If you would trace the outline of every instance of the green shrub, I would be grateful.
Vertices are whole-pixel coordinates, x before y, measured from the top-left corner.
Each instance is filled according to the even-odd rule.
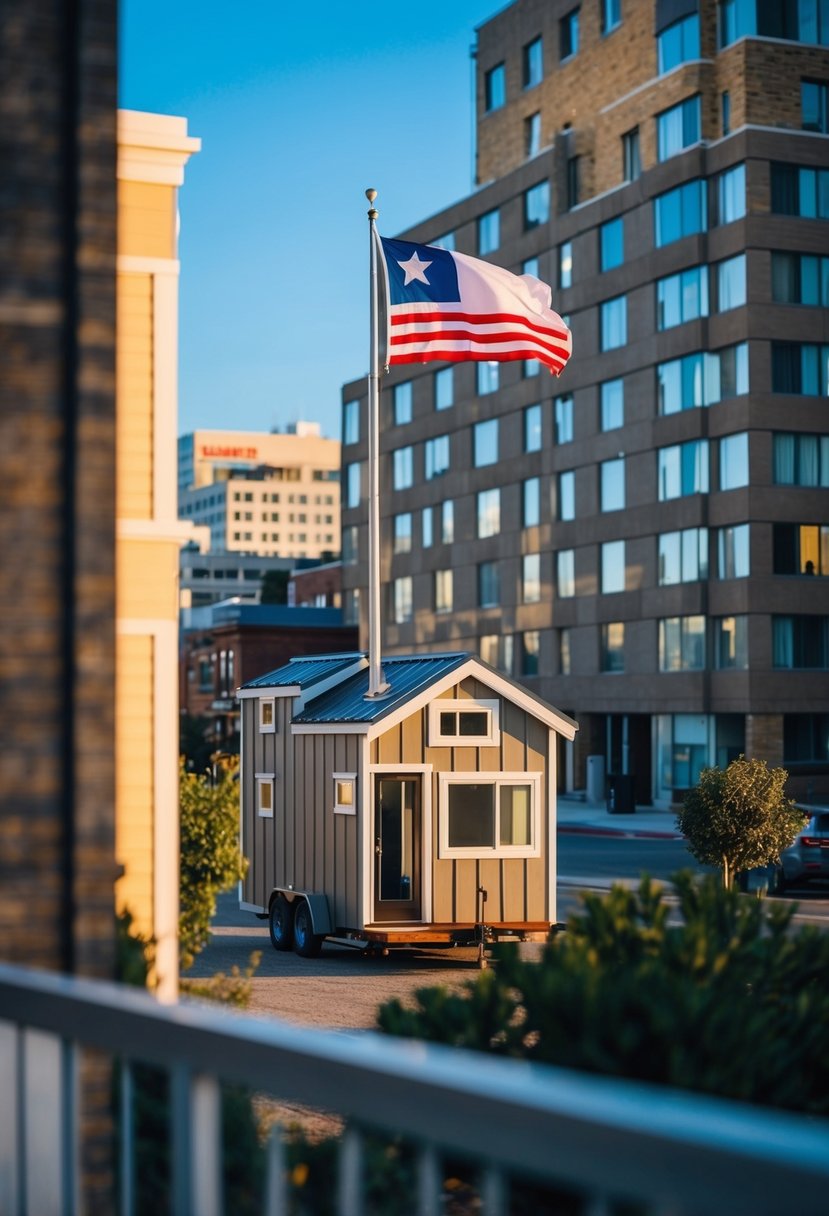
[[[829,936],[813,928],[793,929],[791,907],[771,907],[722,888],[713,876],[697,884],[688,872],[674,877],[682,923],[669,924],[672,911],[663,891],[645,877],[636,891],[615,886],[606,897],[585,895],[582,913],[571,919],[567,932],[548,942],[540,963],[522,961],[514,945],[497,950],[495,968],[482,973],[458,994],[439,987],[418,990],[414,1009],[393,1001],[381,1007],[377,1023],[384,1032],[598,1073],[697,1090],[743,1101],[829,1115]]]

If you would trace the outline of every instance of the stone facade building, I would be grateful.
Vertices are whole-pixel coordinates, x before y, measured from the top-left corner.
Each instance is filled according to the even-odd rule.
[[[582,728],[560,767],[562,784],[583,787],[587,755],[602,756],[607,770],[635,774],[637,799],[667,804],[697,780],[701,767],[746,753],[788,766],[797,796],[829,799],[829,424],[826,411],[829,370],[829,31],[817,4],[701,0],[517,0],[477,29],[477,192],[402,234],[534,274],[553,286],[553,305],[571,324],[575,354],[558,382],[532,364],[405,365],[383,379],[380,426],[384,648],[391,653],[452,647],[476,651],[576,718]],[[366,458],[365,383],[343,388],[344,604],[365,638],[366,520],[361,500]]]

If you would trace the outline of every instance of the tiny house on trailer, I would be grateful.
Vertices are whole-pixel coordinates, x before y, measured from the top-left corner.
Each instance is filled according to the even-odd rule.
[[[556,762],[559,736],[572,741],[578,724],[473,655],[454,653],[383,658],[386,695],[367,699],[369,662],[363,653],[298,658],[237,690],[241,705],[241,840],[250,864],[240,906],[268,919],[273,946],[309,957],[317,954],[325,937],[381,949],[396,944],[470,944],[500,938],[545,936],[556,922]]]

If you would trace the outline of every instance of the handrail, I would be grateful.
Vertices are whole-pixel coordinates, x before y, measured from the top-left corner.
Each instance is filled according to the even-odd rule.
[[[359,1124],[394,1131],[435,1148],[472,1156],[509,1172],[547,1178],[575,1189],[643,1200],[670,1211],[778,1216],[794,1202],[799,1216],[825,1212],[829,1185],[829,1123],[645,1084],[582,1074],[521,1061],[512,1061],[366,1032],[353,1035],[307,1029],[224,1010],[186,1004],[164,1005],[139,990],[0,964],[0,1020],[129,1059],[161,1066],[174,1075],[183,1066],[190,1078],[217,1078],[254,1087],[286,1100],[334,1111]]]

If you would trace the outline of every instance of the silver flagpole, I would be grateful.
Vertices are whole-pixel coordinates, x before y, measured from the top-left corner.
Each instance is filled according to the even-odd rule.
[[[378,212],[373,205],[378,191],[369,188],[365,193],[371,205],[368,212],[370,251],[370,367],[368,379],[368,541],[369,553],[368,586],[369,674],[368,699],[382,696],[390,689],[382,671],[381,660],[380,572],[379,453],[379,408],[380,386],[379,351],[379,306],[376,222]]]

